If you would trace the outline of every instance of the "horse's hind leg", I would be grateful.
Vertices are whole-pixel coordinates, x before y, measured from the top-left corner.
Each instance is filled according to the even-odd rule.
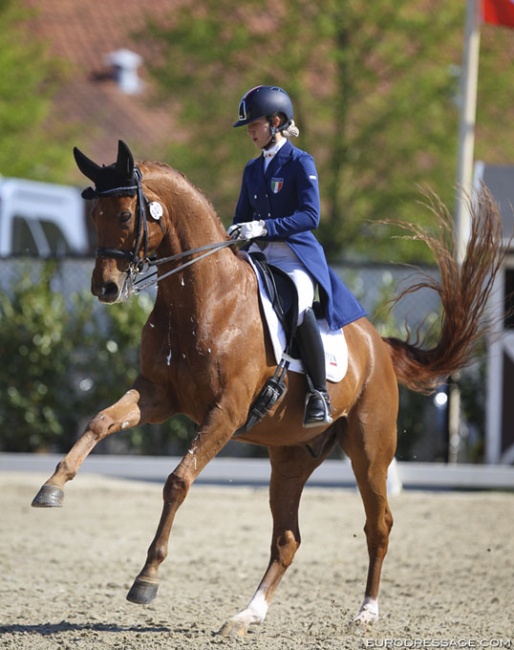
[[[396,445],[396,410],[394,404],[394,394],[393,400],[389,407],[385,402],[377,402],[382,406],[369,411],[362,403],[358,408],[357,413],[351,413],[349,417],[347,433],[342,442],[343,449],[350,459],[363,502],[366,516],[365,531],[368,546],[369,566],[364,600],[355,621],[356,625],[374,623],[378,618],[378,596],[382,565],[387,552],[389,536],[393,521],[387,498],[387,476],[388,468],[393,458]]]
[[[306,481],[319,464],[327,457],[334,445],[331,439],[319,457],[313,458],[305,447],[291,447],[269,448],[272,469],[270,485],[270,505],[273,518],[273,527],[270,562],[263,578],[257,590],[246,608],[227,621],[218,633],[223,636],[232,637],[243,636],[251,625],[263,623],[271,600],[285,572],[292,562],[301,541],[298,520],[298,512],[301,495]]]
[[[150,421],[151,416],[156,417],[159,403],[166,404],[165,399],[159,400],[157,387],[142,378],[138,378],[133,387],[121,399],[111,406],[100,412],[90,421],[85,431],[58,465],[54,473],[41,488],[32,503],[32,507],[58,507],[62,505],[64,494],[63,489],[66,482],[74,478],[80,466],[95,446],[99,442],[117,431]],[[164,419],[171,414],[160,413],[158,419]]]

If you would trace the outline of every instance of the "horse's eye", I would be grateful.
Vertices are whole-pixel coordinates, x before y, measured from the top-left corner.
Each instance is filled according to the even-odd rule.
[[[128,211],[125,211],[121,213],[120,212],[119,219],[121,223],[125,223],[129,222],[132,216],[132,213]]]

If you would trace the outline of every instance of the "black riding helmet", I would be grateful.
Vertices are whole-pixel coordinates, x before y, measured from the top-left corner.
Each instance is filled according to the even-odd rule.
[[[286,118],[286,123],[277,130],[281,130],[291,123],[293,116],[293,108],[292,103],[287,93],[281,88],[277,86],[268,86],[260,85],[249,90],[242,98],[239,105],[239,120],[232,126],[239,127],[248,124],[262,117],[270,117],[277,113],[283,113]]]

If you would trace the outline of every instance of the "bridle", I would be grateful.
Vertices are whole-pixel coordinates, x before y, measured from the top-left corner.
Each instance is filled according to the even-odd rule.
[[[139,272],[142,268],[148,255],[148,226],[146,218],[146,211],[148,204],[148,200],[144,194],[141,181],[142,176],[139,169],[135,167],[133,177],[134,185],[108,189],[100,191],[92,188],[88,188],[81,194],[85,199],[96,198],[127,196],[137,195],[136,218],[137,235],[133,251],[127,251],[104,247],[100,247],[96,249],[96,256],[117,259],[121,259],[128,260],[129,264],[133,271]],[[144,254],[142,259],[139,253],[142,241],[144,248]]]
[[[109,197],[138,195],[135,213],[137,234],[134,247],[131,251],[127,251],[105,247],[96,248],[96,256],[114,259],[122,259],[128,261],[128,268],[126,272],[130,282],[132,291],[137,293],[155,285],[165,278],[180,271],[214,253],[226,247],[233,246],[236,242],[231,239],[225,241],[213,243],[185,251],[163,258],[154,258],[148,255],[148,233],[147,210],[150,203],[144,193],[142,185],[142,175],[140,170],[135,166],[132,185],[99,191],[90,187],[83,191],[82,196],[87,199]],[[194,255],[204,253],[197,257],[177,266],[163,274],[159,275],[156,267]],[[136,281],[136,276],[151,269],[156,269],[150,274]],[[158,222],[164,234],[165,230],[162,222],[159,218]],[[139,255],[142,246],[143,256]]]

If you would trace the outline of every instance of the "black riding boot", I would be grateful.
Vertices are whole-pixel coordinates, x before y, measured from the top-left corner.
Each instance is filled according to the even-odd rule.
[[[303,323],[297,329],[296,336],[300,347],[300,351],[309,386],[309,392],[307,396],[304,419],[304,427],[313,427],[322,424],[328,424],[332,422],[330,401],[326,388],[326,374],[325,357],[323,345],[317,321],[313,310],[309,308],[305,311]]]

